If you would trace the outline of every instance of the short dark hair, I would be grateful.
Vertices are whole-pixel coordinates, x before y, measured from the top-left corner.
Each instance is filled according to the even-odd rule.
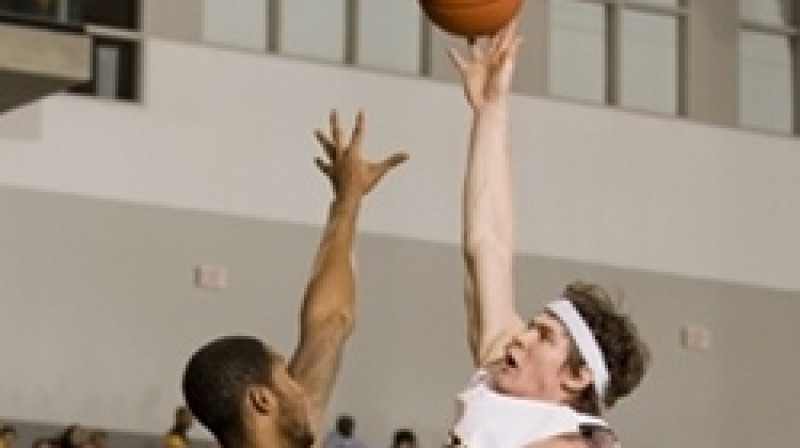
[[[11,434],[17,434],[17,431],[15,426],[8,424],[7,424],[0,427],[0,435]]]
[[[257,338],[242,336],[227,336],[211,341],[196,351],[189,360],[184,371],[182,386],[186,402],[193,415],[213,434],[224,447],[238,443],[243,437],[242,406],[248,386],[260,385],[273,388],[272,370],[279,357]]]
[[[587,387],[572,405],[577,411],[595,415],[601,415],[603,407],[611,407],[621,398],[627,395],[639,385],[649,366],[650,360],[649,350],[639,335],[638,330],[630,318],[618,310],[615,302],[601,286],[582,282],[574,282],[566,287],[562,296],[569,300],[594,334],[605,359],[609,373],[609,378],[602,407],[594,385]],[[574,372],[578,371],[585,363],[574,342],[567,362]]]
[[[57,446],[57,442],[51,438],[45,437],[39,437],[34,440],[32,444],[32,448],[53,448]]]
[[[353,417],[349,415],[342,415],[337,418],[336,425],[336,431],[341,435],[348,438],[353,437],[354,432],[355,428],[355,421]]]
[[[392,447],[396,447],[401,444],[405,443],[409,443],[416,446],[417,442],[416,435],[411,429],[406,428],[402,428],[395,431],[393,436]]]

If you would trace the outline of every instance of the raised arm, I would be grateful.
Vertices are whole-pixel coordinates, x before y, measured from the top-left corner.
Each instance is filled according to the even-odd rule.
[[[327,157],[315,159],[316,164],[332,184],[334,195],[313,267],[311,277],[306,289],[300,317],[300,339],[289,365],[289,372],[298,383],[302,385],[309,399],[311,425],[317,432],[337,374],[345,342],[354,325],[356,287],[352,254],[357,218],[363,196],[371,190],[384,174],[408,158],[404,153],[396,153],[381,162],[369,162],[362,159],[361,150],[364,118],[363,113],[359,113],[349,142],[344,141],[335,110],[330,117],[330,136],[318,130],[315,134]]]
[[[471,44],[470,54],[464,57],[454,50],[450,50],[450,56],[460,73],[466,97],[473,111],[473,116],[463,194],[463,222],[462,245],[466,271],[465,282],[465,298],[469,347],[476,366],[483,366],[500,357],[506,341],[522,327],[522,322],[514,310],[512,278],[512,220],[511,181],[509,161],[509,132],[508,99],[515,54],[520,41],[513,23],[483,45]]]

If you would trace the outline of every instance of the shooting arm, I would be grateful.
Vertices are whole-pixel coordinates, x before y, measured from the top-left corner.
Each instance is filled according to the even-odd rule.
[[[474,114],[464,185],[463,206],[463,227],[462,244],[466,270],[465,298],[468,321],[468,335],[470,347],[475,364],[481,366],[499,357],[505,343],[522,325],[513,307],[512,250],[512,210],[508,139],[508,123],[507,100],[504,99],[486,104]]]
[[[521,328],[522,324],[513,307],[511,177],[510,173],[508,100],[514,60],[519,41],[514,22],[483,46],[472,44],[467,58],[452,50],[449,54],[460,73],[466,97],[473,111],[473,116],[464,183],[462,245],[466,271],[465,280],[465,302],[467,314],[468,341],[474,362],[477,366],[483,366],[500,356],[506,340]]]

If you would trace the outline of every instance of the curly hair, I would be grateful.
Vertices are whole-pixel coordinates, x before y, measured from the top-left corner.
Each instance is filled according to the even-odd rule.
[[[571,302],[593,333],[604,356],[610,376],[606,391],[601,404],[596,390],[593,384],[583,390],[572,405],[577,411],[600,416],[604,408],[610,408],[621,398],[631,393],[641,382],[650,364],[650,355],[647,346],[640,337],[637,329],[629,316],[621,313],[607,292],[599,285],[580,282],[568,284],[562,295]],[[567,363],[575,374],[585,363],[573,340]]]

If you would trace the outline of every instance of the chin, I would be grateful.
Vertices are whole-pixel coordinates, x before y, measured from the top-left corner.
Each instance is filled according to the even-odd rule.
[[[306,421],[288,413],[282,413],[280,420],[280,427],[285,439],[290,442],[290,446],[294,448],[307,447],[311,447],[315,441],[315,436]]]
[[[489,379],[488,385],[495,391],[502,394],[509,395],[513,395],[512,390],[512,384],[511,380],[505,372],[498,371],[493,374]]]
[[[284,438],[289,442],[288,445],[293,448],[305,448],[313,446],[315,441],[315,437],[313,433],[308,430],[303,430],[298,428],[294,428],[289,431],[284,431]]]
[[[310,432],[305,432],[307,433],[297,436],[294,441],[293,447],[302,447],[306,448],[314,446],[315,439],[314,435]]]

